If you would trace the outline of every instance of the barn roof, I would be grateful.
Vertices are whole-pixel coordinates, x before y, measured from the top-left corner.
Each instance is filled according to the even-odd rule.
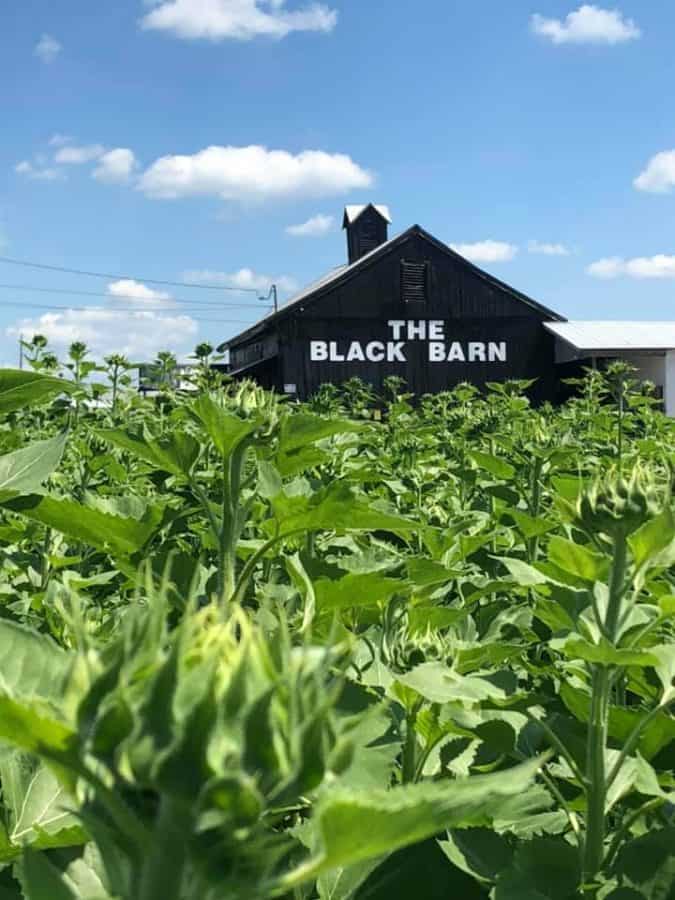
[[[388,205],[368,204],[362,204],[360,205],[347,205],[345,208],[343,223],[343,228],[354,223],[363,213],[367,209],[371,207],[377,211],[390,225],[392,221]]]
[[[593,352],[664,351],[675,349],[675,321],[618,321],[573,321],[544,323],[546,327],[558,337],[579,351]]]
[[[563,317],[524,294],[479,268],[433,236],[418,225],[414,225],[407,230],[383,243],[353,263],[337,267],[308,285],[281,305],[277,311],[270,313],[242,332],[225,341],[217,348],[219,353],[233,346],[253,338],[303,304],[317,301],[328,290],[354,277],[399,245],[404,243],[412,236],[419,236],[450,256],[460,261],[478,277],[493,286],[507,293],[515,299],[534,309],[549,319],[560,322],[565,321]]]

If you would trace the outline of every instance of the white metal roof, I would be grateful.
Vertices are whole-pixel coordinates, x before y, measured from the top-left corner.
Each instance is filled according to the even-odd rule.
[[[372,205],[389,224],[393,221],[391,220],[389,207],[385,205],[369,204],[364,204],[362,205],[347,205],[345,208],[345,216],[348,223],[351,224],[359,218],[359,217],[369,205]]]
[[[611,321],[587,321],[545,322],[544,326],[558,337],[578,350],[593,351],[663,351],[675,349],[675,321]]]

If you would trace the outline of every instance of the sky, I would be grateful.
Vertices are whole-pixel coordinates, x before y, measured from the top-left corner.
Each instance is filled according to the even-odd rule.
[[[185,359],[199,341],[218,343],[252,323],[269,309],[265,300],[274,281],[281,299],[346,259],[341,217],[344,204],[372,202],[390,205],[393,235],[417,223],[491,273],[571,319],[675,319],[675,117],[671,101],[675,70],[675,6],[666,0],[620,0],[619,5],[581,4],[559,0],[423,0],[414,7],[399,0],[125,0],[105,4],[86,0],[3,2],[0,18],[0,365],[17,363],[19,337],[39,332],[62,354],[72,340],[84,340],[97,356],[119,351],[140,362],[167,348]]]

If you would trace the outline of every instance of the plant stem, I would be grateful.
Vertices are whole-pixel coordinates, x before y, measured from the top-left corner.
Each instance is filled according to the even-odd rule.
[[[179,900],[183,896],[182,889],[183,876],[187,858],[186,847],[186,838],[191,829],[186,827],[186,816],[184,807],[178,805],[175,799],[165,795],[161,799],[154,829],[151,848],[146,858],[141,872],[138,896],[139,900]]]
[[[614,542],[613,562],[610,577],[608,606],[604,625],[608,639],[614,644],[617,639],[617,633],[621,612],[622,601],[625,589],[625,577],[627,561],[627,542],[622,533],[615,537]]]
[[[591,715],[589,726],[587,749],[587,789],[586,794],[587,802],[586,835],[584,854],[584,882],[589,883],[593,882],[602,867],[604,859],[604,844],[606,827],[605,812],[607,788],[605,754],[606,750],[607,734],[609,687],[609,673],[606,668],[596,667],[593,673]]]
[[[612,678],[612,671],[608,666],[592,666],[592,691],[591,712],[587,743],[586,794],[587,807],[586,826],[586,839],[584,853],[584,882],[590,885],[595,881],[603,866],[605,854],[606,816],[606,803],[609,784],[606,768],[606,757]],[[614,537],[614,550],[612,567],[610,576],[608,605],[604,623],[597,621],[606,637],[612,644],[616,644],[622,601],[625,590],[625,578],[627,562],[627,542],[624,534],[620,533]]]
[[[421,705],[419,700],[406,715],[406,732],[402,760],[402,784],[414,783],[417,770],[417,744],[416,721],[419,710]]]

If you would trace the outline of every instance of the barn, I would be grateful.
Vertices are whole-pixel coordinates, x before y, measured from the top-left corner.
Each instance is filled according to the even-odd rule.
[[[343,222],[347,240],[347,262],[323,276],[256,324],[222,343],[219,352],[229,351],[229,373],[234,377],[250,377],[265,387],[305,400],[326,382],[338,384],[356,376],[380,389],[386,376],[401,376],[415,395],[440,392],[467,380],[477,385],[508,379],[537,379],[530,393],[534,403],[559,399],[561,378],[578,373],[581,365],[596,358],[582,343],[574,345],[574,332],[563,317],[479,268],[416,224],[391,239],[387,236],[391,219],[387,206],[369,204],[345,208]],[[609,344],[603,350],[604,359],[622,355]]]

